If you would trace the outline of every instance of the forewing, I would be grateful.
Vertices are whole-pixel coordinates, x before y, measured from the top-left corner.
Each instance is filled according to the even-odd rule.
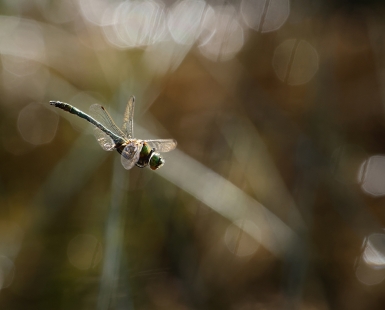
[[[126,137],[130,139],[133,138],[133,118],[134,114],[135,98],[134,96],[131,96],[128,101],[126,109],[124,115],[123,124],[122,129]]]
[[[145,140],[145,142],[149,144],[151,148],[155,149],[155,151],[160,152],[167,152],[171,151],[175,149],[177,145],[177,141],[173,139],[159,139],[155,140]]]
[[[143,144],[142,143],[134,142],[130,142],[123,150],[121,156],[121,162],[124,168],[128,170],[130,169],[138,162]]]
[[[115,134],[123,137],[124,135],[120,129],[116,125],[109,114],[104,108],[104,107],[98,104],[94,104],[90,106],[89,111],[90,116],[100,123]],[[100,145],[103,149],[108,151],[113,150],[115,144],[112,138],[102,131],[96,127],[94,127],[93,132],[95,137]]]
[[[117,135],[123,137],[124,135],[122,131],[120,129],[114,122],[109,114],[105,109],[104,107],[98,104],[92,104],[89,109],[89,113],[93,118],[99,122],[108,129]]]

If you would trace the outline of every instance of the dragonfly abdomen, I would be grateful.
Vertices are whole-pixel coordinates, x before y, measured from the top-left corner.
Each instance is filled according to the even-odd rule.
[[[86,120],[97,127],[98,128],[106,134],[111,137],[116,145],[121,145],[126,142],[126,141],[114,133],[103,126],[103,125],[87,114],[69,104],[63,102],[57,101],[50,101],[50,104],[63,110],[76,115]]]

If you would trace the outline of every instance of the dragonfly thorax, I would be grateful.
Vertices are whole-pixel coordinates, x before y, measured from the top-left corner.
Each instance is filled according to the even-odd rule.
[[[143,145],[141,150],[138,162],[137,161],[136,166],[142,168],[146,167],[149,163],[151,157],[154,151],[153,150],[145,141],[143,141]]]
[[[136,154],[140,154],[142,145],[141,144],[134,141],[128,143],[124,149],[124,151],[122,154],[122,156],[124,156],[128,159],[132,158],[136,156],[138,155]]]

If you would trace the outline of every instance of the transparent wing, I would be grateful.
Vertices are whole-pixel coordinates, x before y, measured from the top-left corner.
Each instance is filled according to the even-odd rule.
[[[135,101],[135,97],[133,96],[131,96],[128,101],[126,109],[124,115],[123,124],[122,129],[126,137],[130,139],[133,138],[133,120]]]
[[[114,133],[119,136],[124,136],[124,134],[121,130],[114,122],[108,112],[106,111],[104,107],[98,104],[94,104],[90,106],[89,111],[90,115],[108,129]]]
[[[159,139],[155,140],[145,140],[145,142],[149,144],[151,148],[155,149],[155,151],[160,152],[167,152],[171,151],[175,149],[177,145],[177,141],[173,139]]]
[[[104,107],[98,104],[93,104],[89,109],[89,114],[96,120],[109,130],[115,134],[122,137],[124,136],[123,132],[118,128],[108,113],[104,108]],[[102,131],[95,126],[93,130],[94,135],[101,147],[105,150],[109,151],[113,150],[115,144],[112,138]]]
[[[131,141],[123,150],[121,156],[121,162],[124,168],[128,170],[130,169],[138,162],[140,154],[143,144],[138,142],[139,141]]]
[[[110,151],[114,150],[115,144],[112,138],[96,127],[93,128],[93,133],[99,144],[105,151]]]

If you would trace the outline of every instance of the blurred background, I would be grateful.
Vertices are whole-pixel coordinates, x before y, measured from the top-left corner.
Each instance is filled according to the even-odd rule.
[[[172,0],[115,1],[94,0],[2,0],[0,7],[0,309],[222,309],[241,310],[264,309],[385,309],[385,40],[385,8],[381,1],[238,0],[234,1]],[[136,95],[134,134],[139,139],[173,138],[178,141],[177,149],[164,155],[167,164],[155,172],[148,168],[123,170],[118,152],[103,152],[92,134],[92,127],[84,120],[49,105],[49,99],[67,102],[86,112],[93,102],[104,105],[120,126],[129,95]]]

